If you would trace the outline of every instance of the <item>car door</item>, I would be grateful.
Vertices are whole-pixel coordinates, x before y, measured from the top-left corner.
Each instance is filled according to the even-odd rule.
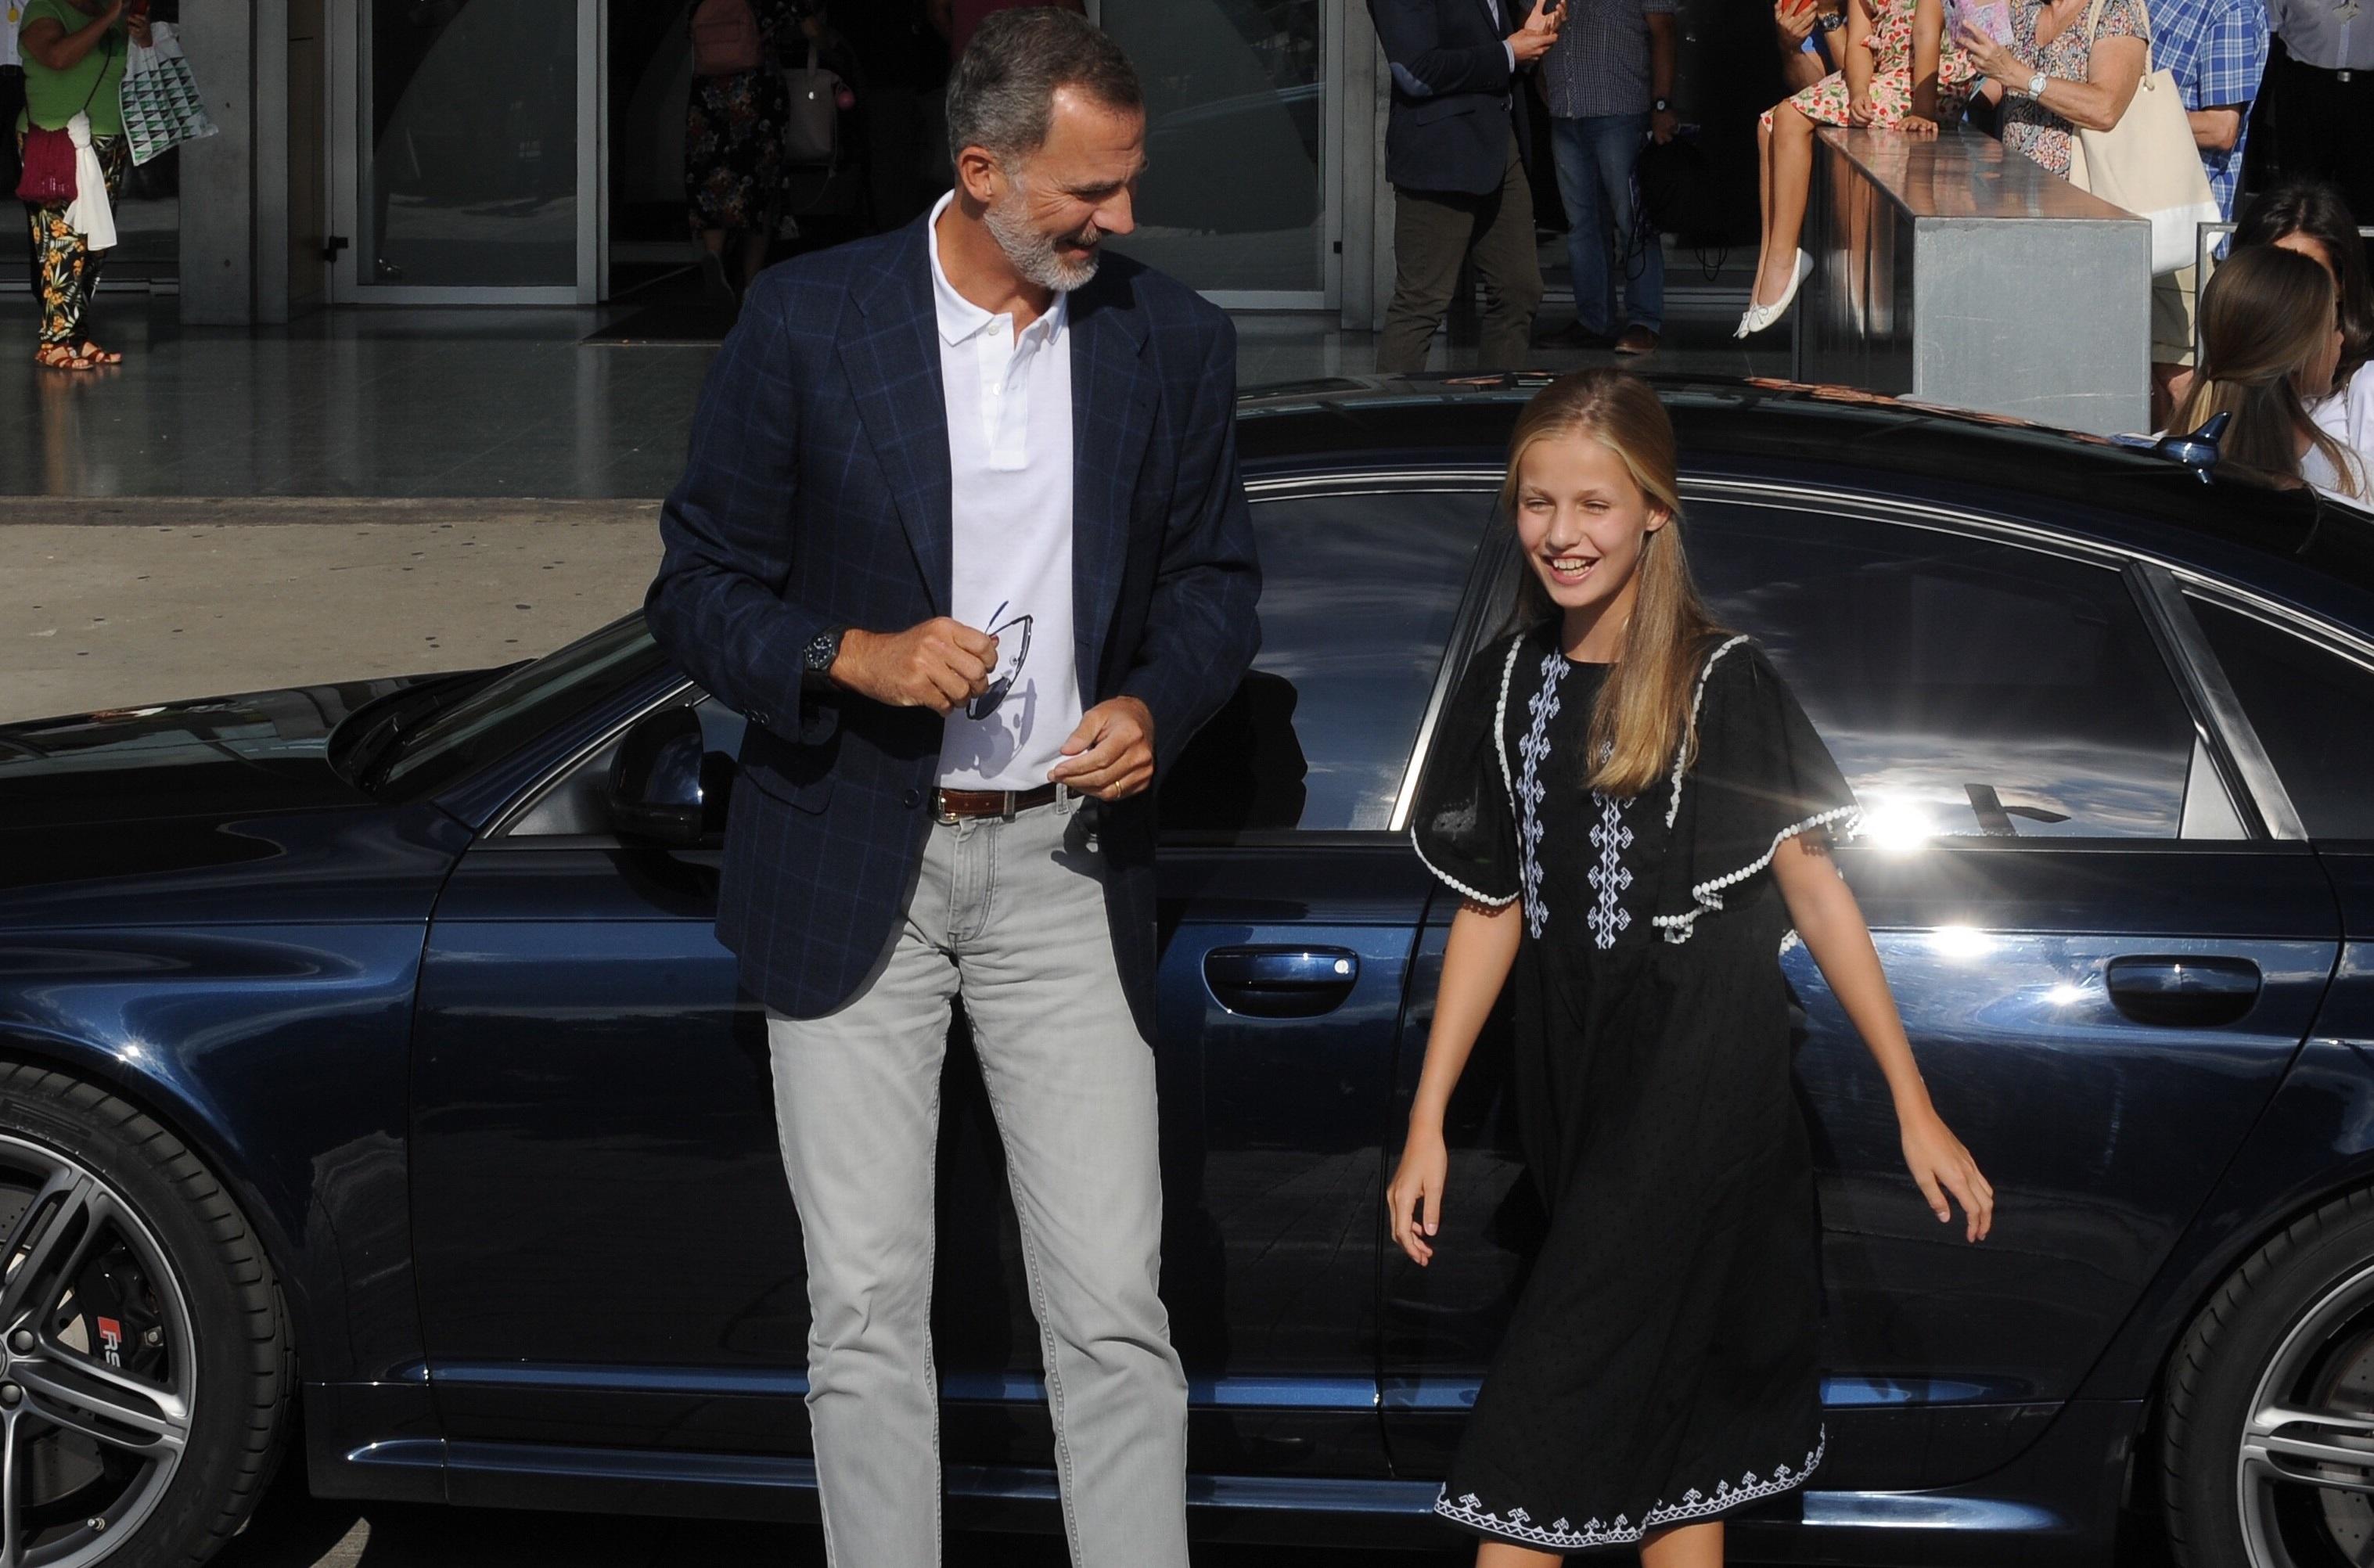
[[[618,836],[607,821],[607,745],[590,750],[488,834],[455,870],[432,926],[417,1028],[414,1131],[415,1228],[432,1383],[449,1434],[463,1440],[603,1445],[795,1457],[806,1453],[803,1370],[806,1317],[796,1223],[776,1152],[761,1014],[712,935],[717,850],[669,850]],[[1374,1361],[1376,1161],[1409,949],[1428,892],[1388,831],[1444,676],[1444,657],[1491,502],[1479,491],[1337,482],[1256,486],[1254,515],[1266,567],[1263,655],[1245,687],[1165,783],[1158,1065],[1167,1206],[1165,1292],[1192,1384],[1191,1456],[1199,1470],[1381,1473]],[[944,1091],[935,1335],[947,1458],[975,1465],[1052,1465],[1037,1348],[995,1130],[959,1028]],[[688,688],[714,753],[732,754],[741,721]]]
[[[1825,1397],[1831,1444],[1818,1486],[1888,1489],[1948,1485],[1992,1470],[2040,1433],[2138,1297],[2296,1053],[2333,967],[2337,933],[2333,901],[2306,846],[2270,838],[2185,667],[2164,650],[2166,609],[2140,567],[1969,519],[1739,485],[1698,485],[1684,526],[1703,589],[1721,619],[1757,637],[1800,696],[1865,807],[1865,832],[1838,858],[1863,906],[1933,1097],[1997,1187],[1995,1235],[1974,1248],[1926,1213],[1905,1173],[1886,1086],[1803,949],[1781,960],[1800,1008],[1796,1075],[1813,1134],[1825,1230]],[[1430,1270],[1388,1263],[1385,1407],[1395,1460],[1418,1474],[1440,1468],[1518,1289],[1538,1221],[1488,1067],[1454,1105],[1451,1223]],[[1431,981],[1421,973],[1397,1077],[1413,1088]],[[1427,953],[1437,965],[1444,909],[1430,918]]]

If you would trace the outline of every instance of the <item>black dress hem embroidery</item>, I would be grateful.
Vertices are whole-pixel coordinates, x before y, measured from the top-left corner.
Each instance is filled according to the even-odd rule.
[[[1718,1480],[1711,1493],[1690,1489],[1677,1503],[1658,1503],[1636,1523],[1620,1515],[1609,1524],[1594,1518],[1578,1527],[1563,1517],[1545,1527],[1535,1525],[1523,1507],[1512,1507],[1506,1515],[1485,1509],[1481,1498],[1470,1492],[1454,1501],[1445,1491],[1433,1505],[1436,1515],[1475,1534],[1553,1550],[1570,1551],[1636,1544],[1653,1530],[1720,1518],[1755,1503],[1803,1487],[1827,1454],[1827,1429],[1822,1430],[1815,1446],[1794,1470],[1785,1461],[1776,1466],[1769,1480],[1748,1471],[1737,1485]]]

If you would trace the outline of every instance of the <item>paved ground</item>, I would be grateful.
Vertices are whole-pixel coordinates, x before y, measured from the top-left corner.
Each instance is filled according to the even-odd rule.
[[[377,501],[85,501],[0,499],[0,722],[164,699],[212,695],[305,682],[496,665],[548,651],[638,606],[657,561],[656,501],[426,503]]]
[[[698,391],[714,350],[704,346],[610,346],[582,341],[632,311],[633,301],[598,309],[361,309],[320,312],[288,326],[249,331],[181,326],[172,298],[103,295],[104,337],[128,356],[123,367],[80,374],[38,371],[28,362],[35,330],[29,301],[0,301],[1,494],[206,496],[660,497],[673,485],[682,464]],[[1374,368],[1374,336],[1343,331],[1328,317],[1276,313],[1240,315],[1240,379],[1245,385],[1367,373]],[[1786,373],[1789,335],[1774,330],[1744,346],[1710,303],[1698,316],[1672,321],[1667,344],[1643,369],[1735,375]],[[1440,341],[1434,353],[1437,369],[1468,369],[1474,351]],[[1581,354],[1542,352],[1540,363],[1557,369],[1586,362]]]

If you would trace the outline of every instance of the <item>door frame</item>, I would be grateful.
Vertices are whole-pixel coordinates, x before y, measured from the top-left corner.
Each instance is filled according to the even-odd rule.
[[[605,89],[609,0],[581,0],[576,6],[576,187],[575,278],[571,284],[535,286],[448,286],[377,283],[365,278],[358,244],[360,203],[370,185],[368,164],[372,148],[361,122],[370,65],[369,40],[357,0],[335,0],[326,7],[329,31],[324,110],[328,144],[329,218],[334,232],[350,241],[338,252],[329,277],[330,303],[343,305],[594,305],[608,295],[609,261],[606,249],[609,218],[606,171],[609,155]]]

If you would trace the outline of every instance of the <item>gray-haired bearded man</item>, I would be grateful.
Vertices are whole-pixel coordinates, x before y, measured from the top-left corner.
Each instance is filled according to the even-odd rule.
[[[1258,577],[1233,438],[1234,335],[1227,318],[1183,286],[1102,249],[1130,230],[1146,122],[1136,78],[1122,52],[1079,17],[1043,7],[992,15],[960,60],[947,95],[958,187],[916,226],[771,268],[758,279],[704,390],[686,475],[662,513],[666,556],[647,601],[653,631],[688,673],[749,718],[721,879],[719,931],[767,1012],[782,1152],[802,1226],[811,1312],[808,1394],[829,1560],[847,1568],[925,1568],[940,1556],[937,1408],[929,1338],[936,1121],[951,1007],[961,997],[1005,1143],[1045,1362],[1071,1556],[1085,1568],[1184,1568],[1185,1382],[1157,1289],[1161,1217],[1151,1033],[1155,946],[1149,786],[1236,687],[1254,652]]]

